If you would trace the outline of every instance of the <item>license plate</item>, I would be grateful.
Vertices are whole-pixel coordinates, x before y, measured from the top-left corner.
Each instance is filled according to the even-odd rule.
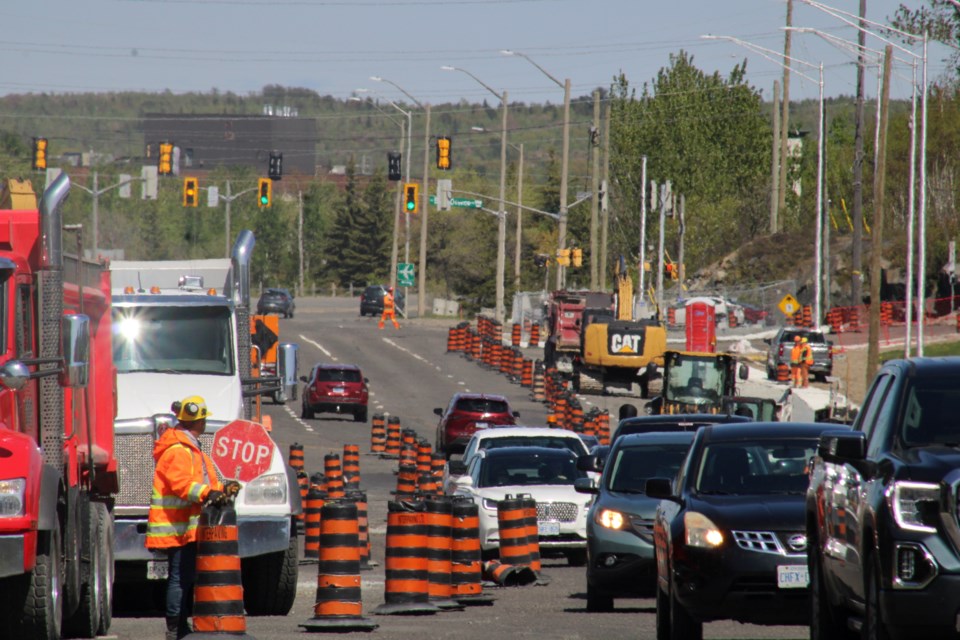
[[[344,393],[345,390],[344,387],[333,387],[332,392],[337,394]]]
[[[151,560],[147,562],[147,580],[164,580],[168,578],[168,560]]]
[[[795,588],[805,588],[809,586],[809,575],[807,565],[782,565],[777,567],[777,578],[778,588],[784,589]]]
[[[560,533],[560,522],[547,522],[538,522],[538,534],[541,536],[558,536]]]

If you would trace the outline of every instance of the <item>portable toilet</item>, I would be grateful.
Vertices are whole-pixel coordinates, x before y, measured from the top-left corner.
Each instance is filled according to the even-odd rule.
[[[686,343],[686,351],[712,353],[716,351],[716,332],[715,309],[714,303],[707,299],[700,298],[690,300],[686,305],[685,311]]]

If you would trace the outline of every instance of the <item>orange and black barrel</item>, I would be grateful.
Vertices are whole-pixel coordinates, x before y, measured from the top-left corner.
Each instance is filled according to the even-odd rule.
[[[522,367],[520,383],[522,387],[529,388],[533,388],[533,378],[534,364],[532,360],[523,358],[522,361]]]
[[[294,470],[296,472],[305,471],[304,445],[297,443],[292,443],[289,448],[289,455],[288,460],[289,464]]]
[[[444,495],[444,489],[443,485],[446,466],[446,462],[445,455],[441,452],[436,452],[436,451],[431,454],[431,474],[434,478],[437,485],[437,491],[438,495]]]
[[[236,510],[230,505],[223,507],[206,506],[201,512],[197,530],[197,554],[196,573],[193,600],[193,632],[186,637],[192,640],[202,640],[226,637],[253,640],[246,632]]]
[[[326,501],[322,509],[321,522],[320,558],[318,565],[318,579],[313,618],[299,625],[311,631],[373,630],[379,625],[362,616],[362,605],[360,572],[360,557],[357,506],[352,501],[342,500]]]
[[[497,585],[503,587],[524,586],[535,583],[537,580],[536,574],[527,566],[511,565],[503,563],[497,560],[491,560],[484,563],[482,569],[482,574],[484,579]]]
[[[529,346],[533,348],[539,347],[540,339],[540,325],[537,323],[532,323],[530,330]]]
[[[546,400],[545,382],[543,364],[541,360],[536,360],[533,364],[532,393],[532,400],[542,402]]]
[[[401,464],[398,468],[396,489],[394,493],[395,499],[399,501],[412,500],[416,498],[418,479],[417,469],[415,464]]]
[[[581,402],[576,397],[570,398],[569,405],[571,418],[570,423],[572,430],[576,433],[583,433],[584,425],[584,411]]]
[[[513,323],[512,327],[511,336],[511,344],[515,347],[519,347],[521,343],[522,331],[522,325],[518,323]]]
[[[605,409],[599,413],[597,420],[597,436],[600,445],[609,445],[611,436],[610,429],[610,414],[609,409]]]
[[[327,486],[327,496],[328,500],[338,500],[343,498],[345,490],[343,474],[340,457],[338,454],[327,454],[324,458],[324,474],[326,478]]]
[[[411,445],[404,443],[401,446],[398,468],[404,466],[411,465],[417,468],[417,449],[416,445]]]
[[[523,354],[519,347],[515,347],[513,350],[513,356],[511,378],[512,381],[518,384],[522,382],[524,362]]]
[[[349,490],[359,490],[361,478],[360,469],[360,460],[359,445],[353,444],[345,444],[343,451],[343,477],[345,488]]]
[[[386,450],[386,443],[387,439],[386,424],[384,415],[379,413],[372,416],[371,427],[371,439],[370,452],[373,454],[383,454]]]
[[[395,459],[399,457],[401,444],[401,425],[399,416],[389,416],[387,420],[387,430],[385,451],[383,457]]]
[[[452,598],[452,585],[451,581],[452,565],[452,503],[448,497],[432,496],[425,500],[425,514],[427,533],[428,563],[428,598],[431,603],[444,610],[463,609],[462,605]]]
[[[427,439],[420,439],[417,444],[416,464],[418,468],[418,473],[429,473],[432,451],[432,445]]]
[[[429,600],[428,556],[425,506],[422,502],[394,501],[388,503],[385,561],[385,584],[384,603],[375,609],[373,613],[379,615],[406,615],[433,614],[441,610]]]
[[[528,553],[530,558],[529,563],[530,567],[538,577],[538,581],[542,584],[549,582],[548,578],[542,574],[541,558],[539,540],[539,529],[538,508],[536,500],[530,494],[524,494],[519,496],[524,514],[524,518],[526,526]]]
[[[434,497],[439,495],[438,486],[441,481],[437,479],[430,470],[424,471],[418,470],[417,495],[419,499],[425,499],[429,497]]]
[[[326,493],[326,480],[324,474],[321,472],[315,472],[310,476],[309,481],[309,488],[316,488]]]
[[[530,560],[527,537],[526,522],[521,498],[507,494],[504,499],[497,501],[497,515],[499,534],[499,551],[500,561],[504,564],[519,566],[529,566]]]
[[[415,450],[416,448],[418,438],[416,431],[413,429],[408,428],[402,430],[401,435],[401,445],[412,446]]]
[[[448,331],[447,346],[446,350],[448,353],[457,351],[457,344],[458,332],[455,327],[451,327]]]
[[[365,491],[355,490],[347,491],[347,499],[352,501],[357,505],[360,559],[360,566],[361,570],[371,570],[376,563],[372,561],[370,556],[371,546],[369,532],[369,517],[367,495]]]
[[[307,495],[309,488],[309,479],[305,471],[301,470],[297,472],[297,480],[301,504],[301,509],[296,515],[298,530],[301,535],[304,531],[305,521],[305,514],[303,508],[306,502]]]
[[[481,551],[479,536],[479,508],[472,498],[464,496],[454,496],[452,502],[451,555],[451,580],[452,598],[461,604],[470,605],[492,604],[495,598],[491,595],[483,593]]]
[[[304,549],[304,559],[315,559],[319,558],[321,523],[321,512],[325,499],[325,494],[318,486],[311,486],[307,494],[304,510],[305,518]]]

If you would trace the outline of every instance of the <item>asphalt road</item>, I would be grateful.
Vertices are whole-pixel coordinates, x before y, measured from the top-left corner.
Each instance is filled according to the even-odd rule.
[[[490,590],[496,597],[494,604],[424,616],[375,616],[370,613],[383,602],[383,566],[386,505],[395,486],[395,462],[369,455],[370,425],[354,423],[351,416],[323,414],[309,421],[300,420],[299,399],[284,406],[265,405],[265,412],[273,419],[273,435],[285,456],[291,443],[303,444],[307,474],[322,470],[324,454],[342,453],[344,444],[360,445],[362,487],[368,494],[372,560],[381,564],[361,574],[364,615],[380,626],[371,633],[392,639],[455,638],[459,640],[488,640],[492,637],[552,639],[655,638],[655,608],[653,599],[617,600],[615,613],[585,613],[585,569],[569,567],[564,560],[544,559],[544,571],[551,579],[549,585]],[[445,406],[451,395],[459,390],[505,394],[526,424],[546,424],[545,406],[530,399],[528,390],[455,354],[446,354],[447,331],[456,320],[402,321],[401,329],[378,330],[376,318],[360,318],[357,298],[298,298],[296,318],[280,320],[281,341],[299,343],[300,371],[304,376],[313,364],[325,361],[359,364],[371,385],[370,415],[383,411],[400,417],[401,424],[433,442],[437,420],[432,408]],[[301,563],[296,603],[288,617],[247,617],[248,634],[259,640],[279,640],[306,633],[299,625],[312,618],[317,586],[316,564]],[[111,634],[119,639],[162,640],[164,624],[161,611],[146,612],[116,611]],[[807,638],[810,632],[804,627],[763,627],[727,622],[705,624],[705,638]],[[590,396],[583,400],[611,410],[614,419],[623,398]],[[529,357],[543,357],[537,350],[529,350]]]

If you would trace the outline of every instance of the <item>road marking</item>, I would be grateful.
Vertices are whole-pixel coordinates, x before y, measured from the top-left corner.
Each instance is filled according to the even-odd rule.
[[[315,430],[306,422],[293,410],[288,406],[285,405],[284,408],[293,419],[304,427],[306,431],[312,432]]]
[[[388,338],[383,338],[384,342],[402,351],[407,353],[416,359],[427,364],[432,364],[428,360],[416,353],[415,353],[404,347],[399,345],[392,340]]]
[[[308,338],[302,334],[298,336],[303,340],[318,348],[322,352],[329,358],[334,361],[338,361],[338,358],[334,357],[331,352],[330,352],[318,343]]]

